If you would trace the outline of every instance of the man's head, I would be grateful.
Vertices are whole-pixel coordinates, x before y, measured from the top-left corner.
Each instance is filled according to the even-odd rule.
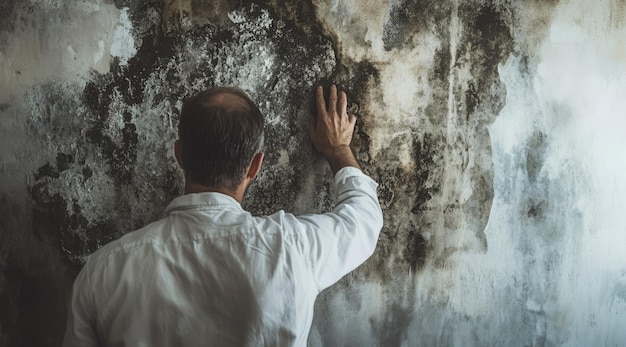
[[[263,145],[263,137],[264,117],[254,102],[241,89],[229,87],[215,87],[202,92],[189,99],[184,103],[181,113],[178,131],[179,137],[177,156],[182,167],[187,181],[207,187],[231,190],[237,189],[247,176],[252,159],[260,152]]]

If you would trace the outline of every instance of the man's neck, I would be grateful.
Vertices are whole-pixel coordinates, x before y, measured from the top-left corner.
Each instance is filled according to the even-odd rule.
[[[245,189],[241,189],[244,187],[239,187],[235,190],[228,189],[223,187],[211,187],[196,183],[187,181],[185,184],[185,191],[184,189],[185,194],[199,193],[210,192],[215,192],[224,194],[230,196],[236,200],[240,203],[242,202],[245,191]]]

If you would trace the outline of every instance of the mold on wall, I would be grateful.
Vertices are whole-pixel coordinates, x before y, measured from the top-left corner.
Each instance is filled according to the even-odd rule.
[[[331,207],[330,171],[308,142],[306,130],[312,107],[314,84],[336,82],[348,93],[351,111],[359,116],[353,147],[366,172],[377,180],[386,222],[373,258],[319,296],[309,345],[422,345],[433,346],[568,345],[618,345],[626,339],[626,272],[624,211],[626,161],[618,154],[626,147],[624,113],[626,19],[621,0],[604,0],[591,5],[585,1],[413,0],[365,1],[346,0],[274,1],[118,0],[56,1],[32,0],[24,2],[8,1],[0,5],[0,198],[0,296],[0,345],[60,345],[71,283],[86,256],[106,243],[159,217],[167,203],[182,191],[182,176],[172,152],[181,100],[210,85],[237,85],[248,92],[267,116],[265,165],[243,205],[257,215],[284,209],[295,213],[320,212]]]

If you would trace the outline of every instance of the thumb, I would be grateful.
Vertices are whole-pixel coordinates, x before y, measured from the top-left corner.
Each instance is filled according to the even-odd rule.
[[[354,128],[355,124],[356,124],[357,118],[354,114],[348,114],[348,120],[351,127]]]

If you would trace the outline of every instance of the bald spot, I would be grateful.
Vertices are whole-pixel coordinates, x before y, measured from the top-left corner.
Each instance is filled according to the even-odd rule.
[[[250,111],[250,107],[248,105],[246,100],[241,97],[237,95],[226,92],[213,95],[203,102],[204,105],[208,107],[223,107],[235,111]]]

